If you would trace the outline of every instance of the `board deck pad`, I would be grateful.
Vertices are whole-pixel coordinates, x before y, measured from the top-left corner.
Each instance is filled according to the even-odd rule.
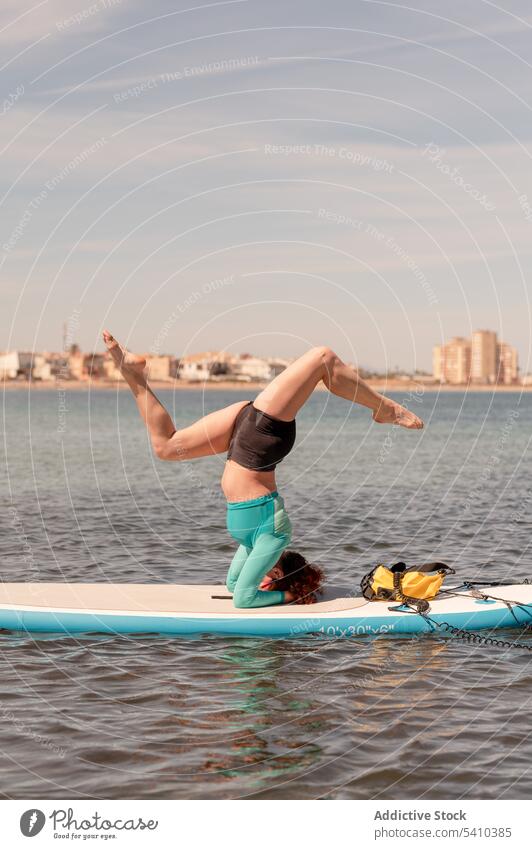
[[[9,584],[0,584],[0,605],[26,605],[44,608],[79,609],[110,611],[185,613],[248,615],[265,612],[265,608],[235,609],[231,597],[220,599],[212,596],[229,596],[226,587],[218,585],[117,584],[51,583]],[[368,603],[366,599],[344,596],[336,588],[328,589],[319,602],[310,606],[277,605],[266,609],[284,615],[305,609],[316,613],[354,609]]]

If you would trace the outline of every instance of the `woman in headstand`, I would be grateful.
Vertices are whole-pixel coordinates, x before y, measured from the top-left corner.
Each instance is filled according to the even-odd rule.
[[[374,421],[414,429],[423,428],[423,422],[413,413],[392,400],[372,390],[353,368],[346,365],[329,347],[314,347],[282,371],[253,401],[240,401],[204,417],[190,426],[176,430],[170,416],[150,388],[144,374],[145,359],[123,349],[108,331],[104,331],[103,339],[112,357],[131,389],[148,430],[155,455],[161,460],[181,461],[228,452],[221,484],[227,503],[227,530],[239,545],[230,567],[226,582],[236,608],[253,608],[293,602],[302,603],[315,600],[313,594],[319,570],[309,577],[311,599],[289,590],[274,589],[290,570],[290,559],[295,559],[299,571],[310,567],[297,553],[285,552],[291,538],[291,523],[276,488],[275,467],[293,448],[296,431],[295,417],[321,380],[333,394],[371,409]]]

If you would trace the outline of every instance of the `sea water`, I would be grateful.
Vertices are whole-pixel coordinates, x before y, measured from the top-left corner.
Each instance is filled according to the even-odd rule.
[[[119,637],[35,637],[1,633],[0,794],[12,798],[529,798],[531,745],[526,709],[530,691],[529,652],[499,650],[436,637],[327,639],[299,635],[291,639]],[[532,529],[530,467],[532,395],[516,393],[407,392],[395,394],[426,420],[425,431],[413,432],[373,424],[368,411],[321,392],[314,395],[299,416],[296,448],[278,469],[278,484],[294,526],[293,546],[326,570],[327,580],[357,590],[361,576],[378,562],[444,560],[463,577],[521,579],[531,575],[529,548]],[[3,396],[4,470],[0,544],[3,581],[222,583],[235,546],[225,531],[224,501],[219,488],[224,459],[221,455],[188,463],[162,463],[153,457],[143,425],[128,391],[8,390]],[[170,390],[159,393],[180,427],[241,397],[233,391]]]

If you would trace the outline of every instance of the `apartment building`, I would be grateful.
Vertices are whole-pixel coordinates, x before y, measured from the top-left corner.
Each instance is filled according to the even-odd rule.
[[[497,358],[497,336],[496,332],[487,330],[478,330],[473,333],[471,341],[471,379],[473,383],[489,384],[497,382],[498,367]]]
[[[442,383],[461,384],[469,383],[471,372],[471,344],[470,340],[460,337],[455,337],[448,343],[441,346],[437,346],[434,350],[434,378]]]
[[[518,361],[517,350],[512,346],[503,342],[499,342],[497,348],[498,372],[498,383],[509,385],[514,384],[518,381]]]
[[[446,344],[435,346],[433,350],[433,375],[435,380],[441,383],[461,385],[469,383],[482,384],[492,384],[499,383],[510,385],[518,382],[518,358],[517,351],[513,346],[498,340],[496,332],[488,330],[478,330],[473,333],[471,339],[456,337]]]

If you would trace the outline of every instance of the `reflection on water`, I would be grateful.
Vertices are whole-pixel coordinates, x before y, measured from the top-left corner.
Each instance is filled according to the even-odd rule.
[[[287,639],[120,637],[31,637],[0,633],[1,792],[4,797],[199,798],[529,798],[530,741],[527,705],[530,689],[529,661],[524,655],[435,637],[326,639],[312,635]],[[280,469],[280,484],[298,536],[293,544],[326,567],[329,578],[355,587],[364,571],[380,559],[443,559],[459,567],[460,575],[526,576],[531,498],[524,465],[529,446],[530,396],[426,396],[422,402],[428,426],[421,436],[397,433],[383,455],[383,430],[369,423],[363,412],[325,397],[315,397],[300,418],[297,450]],[[8,509],[0,515],[3,580],[43,580],[221,582],[232,553],[216,483],[221,469],[220,457],[192,464],[193,475],[176,465],[154,463],[129,396],[104,393],[70,395],[65,435],[56,434],[55,393],[35,393],[29,412],[24,392],[7,395]],[[175,416],[183,422],[236,398],[223,393],[179,392]],[[500,446],[509,407],[522,411],[501,451]]]

